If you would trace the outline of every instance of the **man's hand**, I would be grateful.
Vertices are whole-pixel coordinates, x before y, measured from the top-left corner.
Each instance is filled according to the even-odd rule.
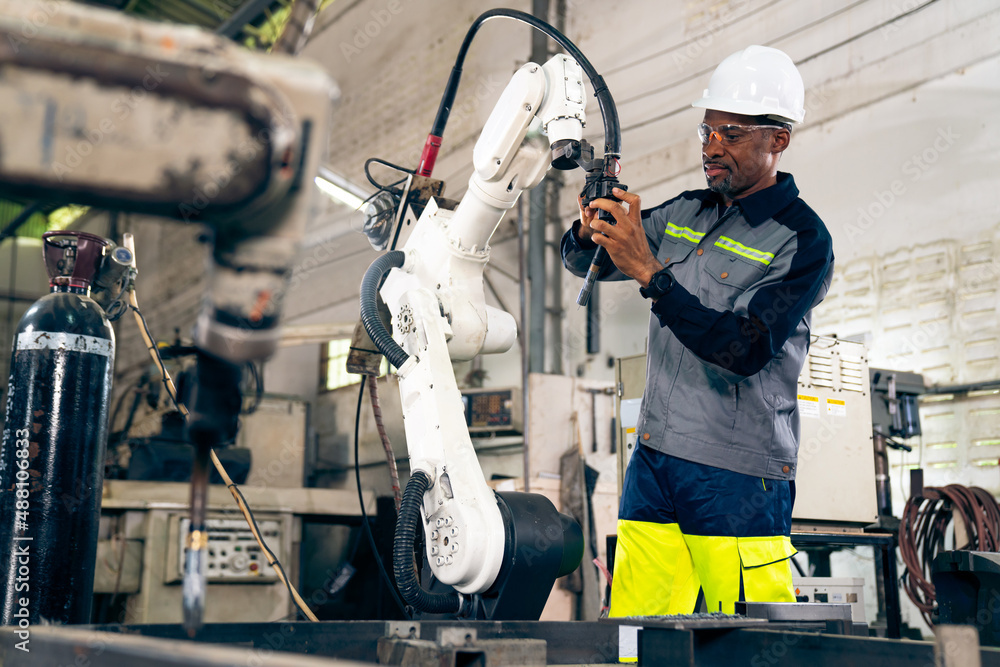
[[[592,238],[594,231],[591,227],[591,221],[597,218],[598,213],[596,209],[583,205],[583,197],[578,195],[578,202],[580,213],[580,218],[581,224],[578,233],[581,240],[585,242],[592,242]]]
[[[640,196],[615,188],[612,193],[623,201],[617,202],[607,199],[596,199],[587,207],[581,207],[581,224],[580,235],[583,239],[586,227],[593,231],[590,240],[606,249],[611,259],[620,271],[646,287],[654,274],[663,268],[650,249],[641,221]],[[600,220],[595,209],[600,209],[608,212],[616,219],[616,225]]]

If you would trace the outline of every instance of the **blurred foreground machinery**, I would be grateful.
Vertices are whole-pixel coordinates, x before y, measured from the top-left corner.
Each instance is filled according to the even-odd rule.
[[[0,125],[0,194],[26,199],[83,204],[105,209],[140,212],[208,225],[212,241],[209,285],[196,326],[197,365],[188,403],[188,436],[196,448],[184,585],[186,621],[190,632],[199,625],[204,604],[208,534],[205,527],[207,467],[211,450],[234,439],[241,402],[239,384],[243,362],[267,358],[277,347],[281,311],[295,254],[307,219],[315,212],[313,180],[325,152],[336,88],[322,68],[290,57],[252,53],[227,40],[192,27],[144,22],[81,4],[1,1],[0,9]],[[6,466],[14,464],[16,435],[33,426],[24,422],[7,422],[3,455]],[[29,459],[53,445],[42,433],[32,432]],[[36,621],[41,611],[31,608],[28,616]],[[39,484],[56,484],[58,480],[40,479]],[[82,609],[71,618],[85,621]],[[24,502],[33,504],[33,488]]]

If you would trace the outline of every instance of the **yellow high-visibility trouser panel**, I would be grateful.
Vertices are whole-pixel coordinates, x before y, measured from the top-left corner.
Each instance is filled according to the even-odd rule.
[[[613,617],[693,613],[699,590],[703,588],[708,611],[734,612],[735,602],[740,599],[741,579],[744,601],[793,602],[794,598],[789,558],[796,553],[788,536],[742,537],[685,535],[676,523],[666,524],[624,520],[619,520],[611,599],[609,615]]]

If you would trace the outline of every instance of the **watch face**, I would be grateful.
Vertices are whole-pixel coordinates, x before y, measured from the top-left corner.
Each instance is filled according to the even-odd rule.
[[[667,270],[662,270],[653,276],[648,286],[640,289],[640,293],[646,298],[659,298],[671,288],[674,282],[672,275]]]

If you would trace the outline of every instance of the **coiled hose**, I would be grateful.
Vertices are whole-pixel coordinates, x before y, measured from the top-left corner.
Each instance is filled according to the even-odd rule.
[[[360,318],[366,331],[376,347],[395,368],[399,369],[409,359],[409,355],[393,340],[390,332],[386,329],[379,316],[377,303],[378,293],[383,277],[393,268],[401,268],[405,260],[405,253],[401,251],[390,251],[374,260],[365,273],[360,287]]]
[[[934,627],[932,614],[936,605],[936,591],[932,582],[932,565],[938,554],[945,549],[945,535],[956,513],[960,516],[968,534],[969,544],[962,549],[995,552],[1000,551],[1000,508],[991,493],[980,488],[952,484],[944,487],[923,487],[921,495],[909,498],[904,508],[899,528],[899,551],[905,567],[900,580],[906,593],[917,607],[930,627]]]
[[[416,471],[411,476],[406,486],[396,524],[393,553],[393,567],[397,587],[404,600],[417,610],[429,613],[444,614],[458,613],[462,606],[462,597],[458,594],[430,594],[421,587],[415,567],[413,551],[417,532],[420,526],[421,514],[421,506],[424,494],[430,485],[430,479],[424,471]]]

